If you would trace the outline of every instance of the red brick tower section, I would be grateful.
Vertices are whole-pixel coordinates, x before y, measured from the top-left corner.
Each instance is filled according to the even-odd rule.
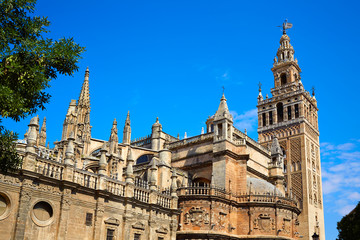
[[[284,32],[280,40],[280,46],[275,57],[272,70],[274,77],[274,86],[271,90],[272,98],[263,98],[260,87],[258,98],[258,130],[259,142],[264,146],[270,146],[273,138],[277,136],[280,146],[285,154],[283,168],[285,180],[285,190],[288,195],[293,194],[301,204],[302,213],[299,217],[299,233],[306,239],[310,239],[314,233],[320,234],[320,239],[325,239],[323,209],[320,155],[317,102],[314,95],[305,90],[300,77],[301,70],[296,59],[294,57],[294,50],[289,37],[286,33],[286,28],[284,28]]]

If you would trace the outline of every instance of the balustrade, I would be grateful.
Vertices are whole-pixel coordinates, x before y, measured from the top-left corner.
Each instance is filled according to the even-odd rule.
[[[107,183],[106,187],[107,191],[115,195],[120,196],[125,196],[125,183],[118,181],[116,181],[112,179],[107,179]]]
[[[77,169],[75,169],[74,174],[74,182],[82,186],[89,188],[96,189],[98,176],[89,172],[84,171]]]
[[[63,166],[56,163],[57,162],[43,161],[42,159],[38,159],[35,166],[35,172],[48,177],[54,178],[60,180],[62,180],[63,172],[64,167]]]
[[[189,187],[185,187],[179,188],[178,193],[179,196],[184,195],[182,196],[194,195],[215,196],[227,199],[233,200],[239,203],[251,202],[276,203],[297,207],[297,201],[293,199],[287,197],[283,197],[275,194],[271,192],[263,193],[242,193],[238,195],[228,192],[223,189],[219,188],[215,188],[208,185],[203,186],[199,186],[193,183]]]

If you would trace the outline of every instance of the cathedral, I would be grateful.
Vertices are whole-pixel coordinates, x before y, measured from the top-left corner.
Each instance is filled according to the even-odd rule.
[[[61,140],[55,142],[52,149],[46,143],[46,117],[41,122],[38,116],[31,119],[25,137],[17,143],[17,150],[23,161],[19,171],[0,174],[0,239],[52,240],[56,239],[83,240],[188,240],[289,239],[325,239],[318,122],[317,115],[318,110],[315,96],[306,91],[301,80],[301,70],[294,55],[294,49],[284,27],[279,46],[273,65],[274,86],[271,90],[271,97],[263,97],[260,86],[257,98],[258,120],[258,142],[234,126],[233,117],[229,111],[225,95],[221,95],[218,110],[205,120],[206,128],[200,135],[182,139],[169,135],[158,119],[152,125],[150,134],[138,139],[131,139],[131,120],[128,112],[124,125],[120,126],[123,130],[122,138],[118,131],[118,122],[114,120],[108,139],[100,140],[91,135],[89,68],[86,72],[78,100],[71,100],[63,123]]]

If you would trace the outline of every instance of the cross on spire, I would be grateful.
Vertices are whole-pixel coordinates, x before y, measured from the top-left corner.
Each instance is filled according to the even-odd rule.
[[[312,90],[312,96],[315,96],[315,87],[313,85]]]
[[[261,87],[262,85],[260,81],[258,85],[259,87],[259,92],[261,92]]]
[[[225,88],[226,87],[222,86],[223,92],[224,95]]]

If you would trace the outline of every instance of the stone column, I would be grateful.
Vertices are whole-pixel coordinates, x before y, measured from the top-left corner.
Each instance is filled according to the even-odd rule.
[[[71,189],[64,189],[63,194],[61,199],[61,203],[59,220],[57,234],[57,239],[60,240],[66,239],[67,235],[68,222],[70,209],[71,201]]]
[[[30,202],[32,194],[32,189],[24,185],[31,185],[31,181],[26,179],[25,179],[22,186],[20,190],[20,196],[18,209],[14,235],[14,240],[21,240],[25,239],[25,235],[26,223],[29,216],[30,206]]]
[[[95,213],[94,230],[94,240],[102,239],[101,236],[102,224],[104,213],[104,205],[102,201],[103,199],[99,197],[97,200],[97,203]]]

